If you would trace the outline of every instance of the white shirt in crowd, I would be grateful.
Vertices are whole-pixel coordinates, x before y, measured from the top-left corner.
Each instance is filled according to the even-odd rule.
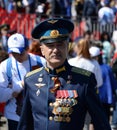
[[[84,69],[89,71],[95,74],[95,77],[97,81],[97,87],[100,87],[102,84],[103,83],[102,74],[99,64],[97,61],[92,59],[93,60],[89,60],[85,58],[81,57],[80,58],[77,56],[73,58],[70,58],[68,61],[70,65]]]
[[[37,64],[37,60],[35,55],[33,54],[29,54],[30,60],[28,59],[25,61],[21,63],[15,60],[15,58],[14,57],[10,57],[12,58],[12,67],[9,69],[11,69],[12,79],[12,87],[8,87],[9,85],[9,83],[7,75],[7,60],[6,60],[2,62],[1,61],[0,68],[0,96],[1,94],[0,98],[0,102],[8,102],[5,107],[5,112],[4,114],[6,118],[12,120],[19,121],[19,117],[16,113],[16,109],[17,105],[16,103],[16,99],[12,97],[12,93],[15,92],[19,92],[23,90],[23,87],[21,81],[22,83],[23,79],[27,72],[29,72],[31,68],[29,67],[34,66],[38,65]],[[46,62],[44,58],[40,56],[42,64],[45,65]],[[17,62],[17,66],[16,63],[16,61]]]

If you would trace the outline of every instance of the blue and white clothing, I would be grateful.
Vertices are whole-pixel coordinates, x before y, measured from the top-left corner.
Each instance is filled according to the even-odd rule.
[[[100,8],[98,12],[98,15],[99,21],[102,25],[106,25],[108,23],[113,23],[114,21],[115,16],[113,10],[111,8],[107,7],[103,6],[105,7]]]
[[[110,66],[106,64],[104,64],[100,65],[100,66],[102,73],[103,79],[103,83],[101,87],[99,89],[99,94],[101,101],[101,102],[109,104],[112,104],[113,102],[113,93],[116,89],[117,91],[117,82],[112,71],[111,67]]]
[[[11,68],[11,76],[12,74],[11,80],[11,84],[9,84],[9,82],[7,74],[7,64],[8,66],[7,61],[9,59],[7,59],[2,62],[1,61],[0,68],[0,96],[1,94],[0,102],[7,102],[6,106],[5,107],[5,113],[4,113],[6,118],[12,120],[19,121],[19,117],[16,113],[16,109],[17,105],[16,103],[16,99],[12,97],[12,93],[15,92],[21,92],[23,89],[22,82],[26,73],[32,70],[32,67],[37,65],[37,60],[36,55],[32,54],[28,54],[28,59],[25,61],[21,63],[15,60],[15,58],[11,56],[11,65],[12,63],[10,70]],[[46,62],[44,58],[42,57],[40,57],[40,61],[39,62],[43,65],[45,65]]]

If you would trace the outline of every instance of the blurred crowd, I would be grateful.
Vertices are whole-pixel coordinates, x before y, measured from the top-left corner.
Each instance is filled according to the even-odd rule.
[[[1,7],[8,11],[8,13],[12,13],[12,11],[16,11],[19,13],[26,13],[30,14],[37,13],[37,15],[50,16],[48,17],[55,16],[62,16],[77,20],[78,17],[92,17],[94,20],[98,15],[101,19],[103,17],[108,20],[108,16],[110,20],[114,20],[113,17],[114,16],[116,16],[117,10],[117,1],[115,0],[1,0],[0,3]],[[104,12],[104,16],[102,16],[103,14]]]

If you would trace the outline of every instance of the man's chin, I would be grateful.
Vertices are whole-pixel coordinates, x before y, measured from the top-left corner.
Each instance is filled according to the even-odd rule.
[[[61,65],[63,60],[59,59],[54,59],[54,61],[53,59],[51,63]]]
[[[60,63],[61,61],[61,59],[53,59],[52,62],[56,64],[56,63]]]

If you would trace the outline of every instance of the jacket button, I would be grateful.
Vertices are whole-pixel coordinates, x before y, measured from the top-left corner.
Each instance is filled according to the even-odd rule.
[[[53,103],[48,103],[50,104],[48,105],[52,107],[53,105]]]
[[[53,117],[51,116],[50,115],[49,120],[53,120]]]

